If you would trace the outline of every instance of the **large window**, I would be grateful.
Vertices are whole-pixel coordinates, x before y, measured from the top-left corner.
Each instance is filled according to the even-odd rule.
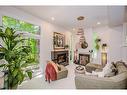
[[[23,21],[12,18],[7,16],[3,16],[2,18],[3,26],[6,27],[14,28],[16,30],[24,33],[27,34],[28,39],[26,39],[28,40],[24,43],[21,44],[26,44],[30,46],[32,49],[32,53],[27,57],[32,57],[33,59],[33,56],[36,60],[36,62],[31,65],[34,65],[39,64],[39,45],[40,47],[39,42],[39,40],[40,39],[34,38],[40,34],[40,30],[39,26],[28,23]]]
[[[23,21],[12,18],[7,16],[3,16],[2,21],[3,21],[3,25],[7,27],[13,28],[18,31],[23,31],[35,34],[39,34],[40,33],[39,28],[40,30],[39,26],[28,23]]]

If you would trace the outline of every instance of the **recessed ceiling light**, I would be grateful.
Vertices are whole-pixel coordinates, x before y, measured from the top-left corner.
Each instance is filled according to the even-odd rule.
[[[51,20],[54,21],[56,19],[53,17],[51,17]]]
[[[97,25],[100,25],[102,23],[98,22],[97,21]]]
[[[75,31],[77,29],[74,28],[71,30]]]

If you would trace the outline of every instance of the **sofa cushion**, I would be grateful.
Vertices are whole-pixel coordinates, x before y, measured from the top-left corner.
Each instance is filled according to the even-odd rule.
[[[87,72],[93,73],[91,72],[94,71],[97,69],[102,69],[102,66],[99,64],[88,63],[85,67]]]
[[[61,71],[61,66],[57,64],[58,71]]]
[[[96,69],[95,72],[102,72],[103,69]]]
[[[115,75],[116,71],[116,70],[115,66],[111,63],[107,63],[105,67],[101,70],[97,69],[94,71],[92,71],[92,75],[98,75],[98,77],[111,77]]]
[[[115,64],[117,68],[119,65],[124,65],[126,63],[122,61],[117,61]]]
[[[111,72],[108,73],[104,76],[107,77],[111,77],[116,75],[118,71],[118,70],[115,65],[113,61],[111,64],[112,64],[111,68],[110,66]]]
[[[105,77],[111,77],[115,76],[115,72],[111,72],[107,74],[106,73]]]
[[[120,61],[117,61],[116,64],[115,64],[118,70],[118,74],[120,74],[127,71],[127,69],[124,62]]]

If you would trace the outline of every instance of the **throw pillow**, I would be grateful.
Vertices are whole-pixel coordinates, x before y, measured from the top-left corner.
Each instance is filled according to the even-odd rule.
[[[102,77],[115,75],[112,73],[112,68],[110,67],[114,66],[110,63],[107,63],[105,67],[103,68],[102,72],[98,72],[92,71],[93,76],[94,75],[98,75],[98,77]]]
[[[111,77],[115,75],[116,75],[117,70],[113,64],[114,63],[110,63],[112,64],[111,68],[110,66],[111,72],[108,73],[104,76],[107,77]]]
[[[61,72],[61,66],[58,64],[56,64],[59,72],[60,70]]]
[[[118,61],[115,63],[116,67],[117,67],[121,65],[123,65],[121,66],[125,65],[125,62],[121,61]]]
[[[106,77],[110,77],[114,76],[118,74],[118,70],[116,65],[113,61],[111,64],[113,65],[110,67],[112,71],[112,72],[107,73],[105,76]]]
[[[111,68],[113,73],[114,72],[116,76],[118,74],[118,70],[114,62],[112,63],[113,65]]]
[[[125,65],[125,62],[121,61],[117,61],[116,64],[116,66],[118,70],[118,74],[120,74],[126,71],[127,71],[127,69]]]
[[[58,68],[56,64],[52,61],[48,61],[49,64],[52,64],[56,71],[57,72],[58,72]]]
[[[115,62],[111,62],[111,63],[116,69],[116,65]]]
[[[58,70],[61,71],[61,67],[59,66],[58,65]]]

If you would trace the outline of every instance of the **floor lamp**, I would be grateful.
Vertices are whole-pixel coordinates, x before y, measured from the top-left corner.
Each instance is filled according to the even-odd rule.
[[[107,44],[102,44],[102,48],[101,57],[101,63],[103,67],[107,64]]]

